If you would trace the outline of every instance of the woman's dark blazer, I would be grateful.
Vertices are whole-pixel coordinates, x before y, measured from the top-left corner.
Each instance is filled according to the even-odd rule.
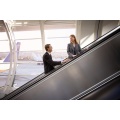
[[[73,58],[72,54],[73,56],[74,54],[74,47],[72,43],[69,43],[67,47],[67,51],[68,55],[69,58]],[[76,55],[79,55],[81,53],[81,49],[79,44],[75,44],[75,49]]]

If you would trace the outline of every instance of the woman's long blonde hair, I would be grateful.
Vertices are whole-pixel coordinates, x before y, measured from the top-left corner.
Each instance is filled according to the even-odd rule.
[[[75,35],[71,34],[70,37],[73,37],[75,41],[75,44],[79,44],[78,43],[76,39]]]

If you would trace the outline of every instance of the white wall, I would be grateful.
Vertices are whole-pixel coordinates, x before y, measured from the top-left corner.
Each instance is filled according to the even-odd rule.
[[[102,22],[102,35],[103,35],[113,29],[118,26],[118,22],[120,21],[116,20],[105,20],[103,21]]]
[[[84,20],[82,21],[81,22],[81,32],[80,35],[81,35],[80,39],[81,37],[80,42],[81,48],[85,47],[87,45],[92,42],[96,39],[97,30],[96,29],[97,21],[93,20]]]
[[[82,48],[89,44],[95,40],[98,38],[96,37],[99,37],[103,35],[113,29],[118,26],[119,22],[119,20],[100,20],[102,21],[94,20],[83,20],[79,22],[76,24],[81,24],[77,26],[79,26],[79,32],[77,32],[77,36],[81,36],[76,38],[79,38],[80,42],[80,44],[81,48]]]

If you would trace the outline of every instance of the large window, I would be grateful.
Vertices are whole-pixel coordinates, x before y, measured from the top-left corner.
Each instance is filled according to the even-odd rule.
[[[39,39],[35,39],[23,40],[16,40],[16,42],[20,42],[21,43],[20,47],[20,51],[40,51],[41,50],[42,52],[42,43],[40,37]]]
[[[6,41],[7,40],[4,41],[0,40],[0,52],[9,52],[10,48],[9,47],[9,41],[8,40]]]
[[[0,25],[0,52],[8,52],[9,50],[9,43],[7,35],[4,27],[2,26],[4,25]]]
[[[17,88],[29,81],[33,79],[33,78],[37,76],[41,73],[43,72],[43,66],[37,64],[42,62],[42,43],[40,27],[39,21],[16,21],[16,23],[14,25],[13,30],[15,38],[16,44],[16,46],[18,42],[20,45],[19,50],[20,51],[16,53],[18,54],[17,64],[15,76],[14,87]]]
[[[41,38],[40,28],[39,24],[38,26],[17,26],[13,27],[15,38],[16,39],[26,39],[37,38]]]
[[[38,55],[38,51],[41,56],[42,48],[42,42],[41,38],[40,25],[38,24],[39,25],[31,26],[28,25],[24,26],[14,26],[13,29],[16,42],[16,45],[19,41],[20,45],[19,59],[20,61],[20,58],[26,60],[24,59],[29,60],[34,60],[33,57],[33,53],[36,54],[36,51]]]
[[[63,21],[62,24],[60,21],[56,23],[56,21],[52,22],[50,21],[49,23],[48,21],[46,25],[45,23],[45,43],[47,44],[51,44],[53,48],[53,52],[52,53],[53,59],[63,59],[67,57],[68,57],[67,52],[67,44],[70,42],[69,37],[71,34],[75,34],[75,26],[74,21],[71,23],[70,24],[68,20],[68,24],[67,21]]]
[[[0,26],[0,41],[4,40],[8,40],[6,33],[2,26]]]

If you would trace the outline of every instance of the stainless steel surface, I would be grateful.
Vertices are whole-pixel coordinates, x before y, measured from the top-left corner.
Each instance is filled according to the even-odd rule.
[[[85,100],[120,100],[120,76],[116,78],[112,81],[98,89],[87,95],[80,99]]]

